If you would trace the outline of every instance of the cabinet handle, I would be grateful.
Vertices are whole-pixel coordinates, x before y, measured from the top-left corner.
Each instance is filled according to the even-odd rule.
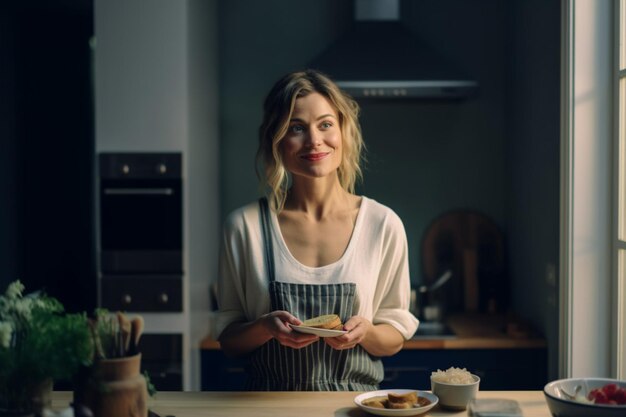
[[[169,195],[173,195],[175,191],[171,188],[104,188],[104,195]]]
[[[132,298],[130,294],[124,294],[122,297],[122,303],[126,305],[130,305],[132,302]]]

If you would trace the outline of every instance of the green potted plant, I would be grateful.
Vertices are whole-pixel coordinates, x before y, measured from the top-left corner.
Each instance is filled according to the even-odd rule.
[[[47,405],[54,380],[71,380],[81,367],[89,366],[93,356],[93,343],[86,314],[65,314],[63,305],[56,299],[41,292],[34,292],[23,296],[24,286],[19,280],[9,285],[4,294],[0,296],[0,416],[34,415],[40,413],[42,408]]]

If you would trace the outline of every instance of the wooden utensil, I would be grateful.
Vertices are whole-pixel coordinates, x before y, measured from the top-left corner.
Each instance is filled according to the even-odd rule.
[[[126,356],[129,346],[131,334],[131,323],[126,316],[122,313],[118,311],[117,316],[119,328],[120,340],[118,340],[118,349],[120,357]]]
[[[138,344],[142,333],[144,328],[144,321],[141,316],[137,316],[131,320],[130,341],[128,350],[127,355],[131,356],[138,353]]]

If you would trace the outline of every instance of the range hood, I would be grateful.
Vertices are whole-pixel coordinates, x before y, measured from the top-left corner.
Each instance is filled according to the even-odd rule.
[[[401,23],[399,17],[399,0],[355,0],[355,25],[342,37],[309,63],[309,67],[320,70],[327,74],[345,91],[356,98],[389,99],[456,99],[470,96],[477,88],[477,83],[462,74],[453,63],[448,62],[434,50],[411,34]]]

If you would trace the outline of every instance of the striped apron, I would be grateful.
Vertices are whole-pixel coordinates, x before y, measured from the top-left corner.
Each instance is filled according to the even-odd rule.
[[[380,358],[372,356],[359,345],[347,350],[336,350],[325,343],[322,339],[301,349],[295,349],[283,346],[273,338],[252,353],[248,367],[248,378],[245,389],[259,391],[369,391],[376,390],[384,375],[382,362]],[[265,259],[269,278],[269,291],[272,311],[281,310],[287,311],[300,318],[307,318],[327,314],[338,314],[344,322],[353,315],[353,308],[357,284],[349,283],[316,285],[312,284],[297,284],[275,281],[272,241],[269,229],[270,221],[267,199],[260,199],[261,223],[265,246]]]

